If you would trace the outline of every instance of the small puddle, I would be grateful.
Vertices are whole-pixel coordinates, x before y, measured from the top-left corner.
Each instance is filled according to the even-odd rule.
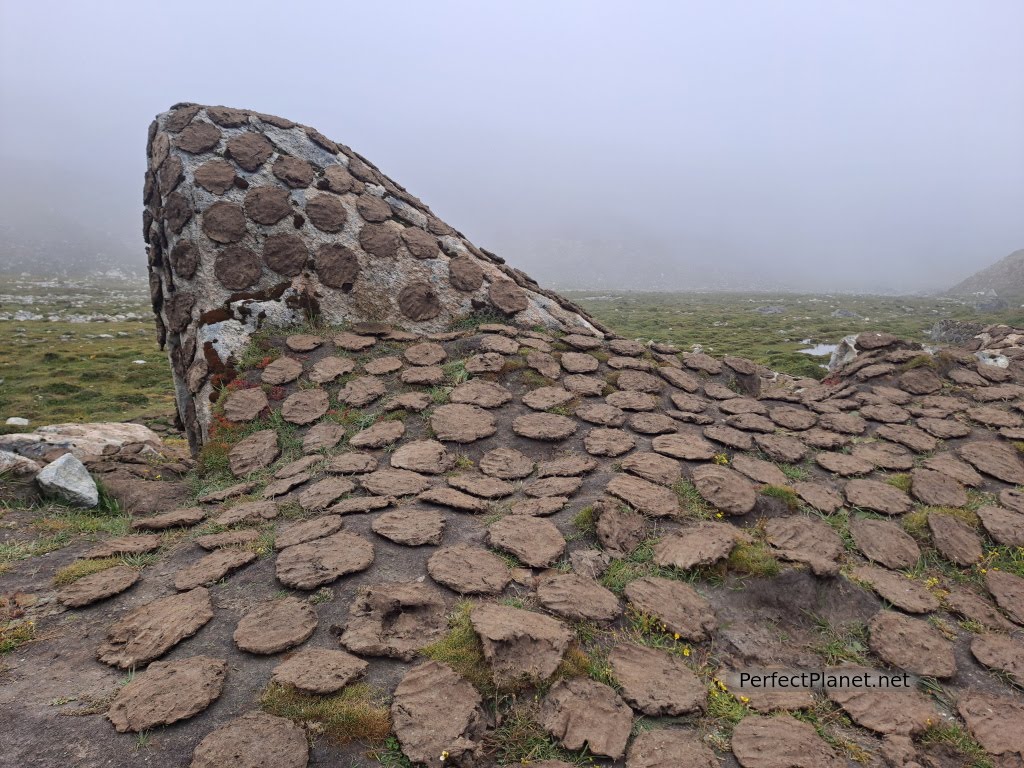
[[[821,356],[830,355],[837,349],[838,345],[834,344],[819,344],[803,349],[797,350],[800,353],[816,356]]]

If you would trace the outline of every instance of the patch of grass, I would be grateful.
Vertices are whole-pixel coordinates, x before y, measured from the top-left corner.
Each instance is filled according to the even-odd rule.
[[[465,382],[470,378],[470,373],[466,370],[465,362],[461,360],[450,361],[441,366],[445,377],[445,382],[449,387],[454,387]]]
[[[963,508],[924,506],[918,506],[912,511],[903,516],[900,522],[905,530],[917,539],[926,541],[930,539],[930,530],[928,524],[928,516],[933,513],[950,515],[966,523],[976,530],[980,524],[980,520],[974,512]]]
[[[821,513],[815,510],[811,510],[816,516],[828,525],[839,535],[843,542],[845,549],[850,552],[855,552],[859,551],[849,529],[850,517],[849,509],[843,508],[832,514],[827,514]]]
[[[357,742],[373,747],[383,745],[391,731],[390,711],[385,698],[366,684],[349,685],[336,694],[325,696],[306,694],[288,686],[271,683],[264,692],[260,701],[261,708],[268,713],[305,724],[315,725],[328,739],[337,744]]]
[[[756,540],[750,543],[738,542],[729,555],[726,561],[726,566],[728,570],[737,574],[759,577],[774,577],[782,570],[779,562],[771,552],[770,548],[762,541]]]
[[[949,746],[964,758],[964,766],[971,768],[993,768],[993,764],[983,748],[962,726],[954,722],[931,725],[920,738],[921,743],[926,746],[934,744],[944,744]]]
[[[0,398],[0,412],[28,418],[32,423],[29,429],[53,423],[109,421],[133,421],[170,423],[174,413],[173,385],[166,355],[157,346],[147,299],[140,293],[138,305],[131,308],[148,320],[102,323],[49,322],[44,320],[3,323],[4,329],[0,334],[0,377],[5,379]],[[99,284],[96,299],[98,304],[117,288]],[[0,425],[0,434],[26,429]],[[11,290],[0,288],[0,293],[11,294]],[[16,295],[25,289],[13,290]]]
[[[818,642],[812,644],[811,649],[823,657],[827,665],[833,666],[846,662],[864,665],[868,665],[868,634],[866,625],[859,623],[842,626],[836,626],[819,616],[812,616],[819,636]]]
[[[572,753],[560,747],[539,723],[539,708],[536,702],[525,700],[516,700],[502,714],[501,723],[485,737],[484,746],[486,753],[495,757],[498,765],[524,765],[547,760],[560,760],[573,765],[591,765],[593,760],[584,752]]]
[[[748,705],[730,692],[728,690],[724,683],[715,678],[708,687],[707,716],[722,723],[734,726],[752,712]]]
[[[25,541],[14,541],[0,542],[0,563],[9,563],[42,555],[58,550],[68,545],[71,539],[68,533],[63,532],[53,535]]]
[[[979,565],[982,569],[1004,571],[1024,579],[1024,547],[996,546],[987,550],[982,561]]]
[[[564,679],[584,676],[617,689],[620,685],[615,678],[605,650],[599,647],[584,648],[581,644],[574,643],[567,651],[554,675],[554,679]]]
[[[273,337],[282,333],[282,329],[264,328],[257,331],[250,336],[248,343],[236,360],[235,367],[238,371],[242,372],[254,369],[258,367],[264,367],[281,356],[281,351],[270,343]]]
[[[721,517],[721,513],[717,513],[714,508],[703,499],[692,482],[684,479],[678,481],[672,485],[672,489],[676,494],[685,515],[697,519],[707,520],[717,517]]]
[[[431,402],[436,405],[441,405],[449,402],[452,389],[451,387],[436,386],[438,387],[432,387],[428,392]]]
[[[93,509],[81,509],[51,505],[46,505],[39,508],[42,514],[32,522],[33,528],[49,535],[64,533],[71,535],[82,534],[103,534],[113,536],[125,535],[130,532],[131,516],[125,513],[114,505],[114,511],[110,510],[109,500],[104,510],[103,498],[101,494],[101,505]]]
[[[810,477],[810,473],[805,467],[798,465],[779,463],[776,465],[789,481],[807,481]]]
[[[573,517],[571,521],[574,528],[581,533],[586,534],[593,534],[596,530],[595,512],[593,506],[588,505],[577,512]]]
[[[401,749],[401,746],[396,737],[390,735],[380,747],[370,752],[369,756],[386,768],[413,768],[413,764],[404,754]]]
[[[799,509],[801,503],[799,497],[794,489],[788,486],[764,485],[759,492],[761,495],[778,499],[783,502],[790,511],[795,511]]]
[[[121,557],[110,557],[97,559],[78,560],[58,570],[54,576],[52,582],[55,587],[65,586],[85,577],[123,564]]]
[[[629,583],[645,576],[659,576],[676,579],[681,579],[681,574],[674,569],[657,566],[653,561],[653,549],[660,539],[655,536],[642,541],[633,552],[622,558],[613,559],[607,569],[602,575],[599,580],[602,585],[616,594],[621,595]]]
[[[472,625],[470,616],[474,604],[467,600],[462,600],[455,607],[448,620],[449,627],[446,636],[422,649],[419,653],[425,657],[446,663],[486,695],[494,694],[496,688],[490,668],[484,657],[482,645]]]
[[[555,385],[555,381],[544,376],[534,369],[526,366],[525,360],[524,365],[520,366],[521,370],[520,377],[523,383],[530,389],[536,389],[542,387]],[[560,415],[570,415],[575,411],[569,410],[568,406],[561,407],[568,412]],[[550,409],[549,412],[560,413],[554,409]]]
[[[914,341],[927,342],[926,333],[938,319],[949,318],[986,323],[1019,323],[1019,309],[980,313],[963,300],[929,297],[799,294],[659,292],[616,291],[614,296],[596,296],[584,291],[562,291],[570,299],[627,338],[655,339],[672,343],[684,351],[699,343],[711,355],[736,354],[781,372],[820,379],[828,372],[820,367],[829,357],[803,354],[804,340],[835,343],[845,336],[866,331],[885,331]],[[763,314],[756,310],[766,305],[780,305],[784,310],[777,314]],[[832,316],[837,309],[851,310],[857,317]]]
[[[871,754],[855,742],[842,736],[838,729],[852,727],[852,722],[846,714],[836,705],[826,699],[816,697],[815,701],[812,707],[792,713],[795,718],[811,725],[822,739],[838,750],[846,754],[848,758],[858,763],[866,764],[871,762]]]
[[[450,331],[469,331],[476,330],[479,325],[496,324],[507,324],[508,318],[495,310],[487,309],[472,312],[464,317],[453,320],[449,327]]]
[[[886,483],[906,493],[909,493],[911,488],[912,483],[911,476],[906,473],[899,473],[888,476],[885,480]]]
[[[36,626],[34,621],[9,622],[0,627],[0,655],[6,654],[34,640],[36,636]]]
[[[260,535],[250,546],[251,550],[256,553],[258,557],[262,558],[270,556],[275,551],[275,530],[273,526],[268,526],[261,531]]]

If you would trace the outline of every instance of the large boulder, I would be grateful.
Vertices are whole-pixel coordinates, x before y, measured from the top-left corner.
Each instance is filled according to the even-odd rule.
[[[214,382],[226,378],[257,325],[286,327],[317,316],[327,323],[358,322],[384,323],[418,332],[439,331],[476,310],[489,308],[520,324],[601,336],[603,328],[572,304],[476,246],[438,218],[423,203],[344,145],[337,144],[310,127],[255,112],[179,103],[158,117],[150,127],[144,193],[144,237],[148,247],[151,294],[161,346],[166,346],[174,375],[177,406],[193,451],[207,439]]]
[[[144,425],[129,423],[97,422],[79,424],[71,423],[42,426],[31,432],[0,435],[0,450],[15,453],[34,459],[48,460],[60,453],[70,452],[78,459],[84,460],[88,457],[95,457],[114,452],[130,443],[147,443],[155,447],[162,445],[160,436]]]

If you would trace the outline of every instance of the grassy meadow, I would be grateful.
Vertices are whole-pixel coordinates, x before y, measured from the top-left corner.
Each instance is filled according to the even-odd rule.
[[[720,293],[654,293],[628,292],[612,295],[596,295],[592,292],[567,292],[567,296],[610,327],[626,337],[670,341],[686,351],[696,344],[712,355],[738,354],[785,373],[821,378],[826,371],[820,366],[828,362],[828,356],[816,357],[798,351],[819,344],[835,344],[845,336],[865,331],[887,331],[907,339],[928,343],[925,333],[943,318],[985,323],[1024,324],[1024,309],[980,313],[961,301],[935,297],[895,297],[840,295]],[[781,308],[781,312],[765,314],[758,308]],[[833,316],[837,312],[856,316]]]
[[[134,421],[168,423],[174,412],[171,378],[165,355],[157,348],[145,281],[106,277],[69,281],[0,275],[0,433],[24,429],[2,425],[9,416],[25,417],[35,425],[73,421]],[[1024,324],[1024,312],[1019,310],[980,314],[962,302],[936,298],[702,293],[629,293],[599,297],[587,292],[571,292],[568,296],[625,337],[669,341],[686,350],[699,343],[709,354],[738,354],[790,374],[822,377],[827,358],[801,354],[799,350],[813,344],[838,342],[844,335],[867,330],[885,330],[910,339],[926,341],[924,334],[941,318]],[[756,311],[763,306],[781,308],[769,315]],[[833,317],[836,310],[853,313],[856,317]]]

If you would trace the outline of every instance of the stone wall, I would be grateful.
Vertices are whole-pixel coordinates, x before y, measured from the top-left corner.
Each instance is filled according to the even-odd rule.
[[[288,327],[315,318],[328,325],[375,321],[422,333],[439,332],[473,311],[493,309],[518,324],[604,336],[605,329],[567,300],[546,290],[436,217],[427,206],[347,147],[331,141],[316,130],[279,117],[238,109],[181,104],[158,116],[149,129],[144,195],[144,236],[147,246],[151,293],[161,347],[167,348],[174,376],[178,411],[194,451],[206,439],[211,407],[220,386],[233,375],[233,363],[256,329],[265,325]]]

